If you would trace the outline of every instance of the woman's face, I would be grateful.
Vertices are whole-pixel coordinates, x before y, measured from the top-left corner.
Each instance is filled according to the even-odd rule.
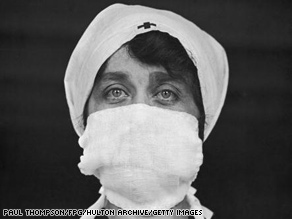
[[[141,103],[149,105],[177,111],[182,111],[191,114],[197,118],[199,117],[199,111],[196,105],[190,88],[187,84],[180,80],[171,78],[167,72],[163,67],[151,66],[146,65],[129,56],[127,48],[123,47],[114,53],[108,61],[105,69],[102,75],[97,79],[92,92],[89,98],[87,109],[87,115],[100,110],[133,104]]]

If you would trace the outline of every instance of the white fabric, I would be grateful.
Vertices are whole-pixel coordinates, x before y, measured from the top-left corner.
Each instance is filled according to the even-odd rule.
[[[195,196],[196,191],[197,190],[192,187],[190,187],[188,192],[186,196],[187,198],[187,200],[190,206],[190,210],[192,209],[196,210],[196,209],[200,210],[201,208],[203,211],[203,215],[201,216],[194,216],[195,219],[210,219],[214,213],[207,208],[201,205],[199,201]],[[98,209],[98,210],[104,208],[106,205],[106,196],[105,196],[103,187],[101,187],[99,192],[101,195],[97,201],[91,206],[87,209],[93,209],[91,210]],[[89,216],[85,214],[79,219],[93,219],[96,217],[94,216]]]
[[[188,192],[191,184],[196,178],[199,168],[203,161],[202,142],[198,135],[198,123],[197,118],[187,113],[174,111],[151,106],[144,104],[133,104],[130,105],[98,111],[90,115],[87,121],[86,130],[79,140],[80,146],[84,149],[81,161],[78,166],[83,174],[88,175],[95,175],[100,181],[104,189],[104,193],[108,200],[115,205],[123,209],[143,209],[147,210],[158,209],[169,209],[182,201]]]
[[[216,123],[224,102],[228,81],[228,67],[227,58],[224,50],[218,42],[205,32],[198,28],[195,24],[176,14],[168,11],[155,9],[142,6],[129,6],[121,4],[115,4],[105,9],[97,15],[87,29],[78,43],[71,57],[66,71],[65,82],[66,96],[70,111],[71,119],[75,129],[80,137],[84,132],[83,119],[83,112],[85,104],[92,89],[95,77],[100,67],[108,57],[110,57],[120,46],[133,38],[138,34],[154,30],[165,32],[179,39],[198,69],[198,74],[200,82],[206,116],[205,135],[205,140]],[[149,22],[155,24],[147,28],[137,28],[145,22]]]

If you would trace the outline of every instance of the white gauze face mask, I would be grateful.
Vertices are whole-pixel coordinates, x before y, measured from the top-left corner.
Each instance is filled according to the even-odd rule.
[[[80,146],[85,150],[78,166],[83,174],[88,175],[95,175],[100,181],[104,189],[104,193],[106,197],[110,202],[119,207],[125,209],[168,209],[175,206],[183,200],[196,177],[203,159],[202,148],[202,142],[198,135],[198,120],[193,116],[183,112],[179,112],[141,104],[133,104],[131,105],[108,109],[96,112],[92,114],[88,117],[87,124],[84,134],[80,137],[79,142]]]

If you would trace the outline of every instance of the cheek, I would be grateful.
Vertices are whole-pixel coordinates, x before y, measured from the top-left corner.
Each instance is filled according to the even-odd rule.
[[[106,109],[104,105],[103,107],[102,101],[99,100],[99,98],[97,98],[92,94],[91,94],[88,100],[87,106],[86,111],[87,109],[87,116],[88,116],[93,113],[97,111],[99,111],[105,109]]]
[[[200,116],[200,114],[198,108],[192,99],[190,99],[185,101],[184,101],[180,103],[180,104],[175,107],[177,108],[173,110],[175,110],[185,112],[194,116],[198,119]]]
[[[182,105],[183,105],[182,107],[186,110],[184,111],[194,116],[198,119],[200,118],[200,112],[198,107],[196,103],[195,104],[195,99],[193,95],[194,93],[190,87],[187,87],[186,90],[186,94],[184,99],[183,97]]]
[[[108,104],[103,101],[103,99],[101,95],[91,94],[88,100],[87,106],[85,110],[86,110],[88,116],[93,113],[98,111],[107,109],[112,108],[114,108],[119,106],[121,105],[115,104]]]
[[[200,113],[198,109],[198,108],[194,102],[190,103],[188,103],[186,107],[187,111],[186,112],[194,116],[198,119],[199,119],[200,115]]]

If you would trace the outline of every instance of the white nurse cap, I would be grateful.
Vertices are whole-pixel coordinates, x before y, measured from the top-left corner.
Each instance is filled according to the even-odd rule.
[[[222,108],[225,99],[228,82],[228,66],[226,54],[223,48],[215,39],[191,22],[173,12],[135,5],[131,6],[120,4],[115,4],[108,7],[99,13],[91,23],[82,36],[72,54],[67,68],[64,82],[65,82],[66,97],[69,107],[71,119],[76,132],[80,137],[84,131],[83,111],[87,100],[93,87],[96,74],[103,63],[117,50],[124,44],[139,34],[155,30],[166,32],[179,40],[186,50],[197,68],[201,89],[206,118],[205,130],[204,134],[206,139],[215,125]]]

